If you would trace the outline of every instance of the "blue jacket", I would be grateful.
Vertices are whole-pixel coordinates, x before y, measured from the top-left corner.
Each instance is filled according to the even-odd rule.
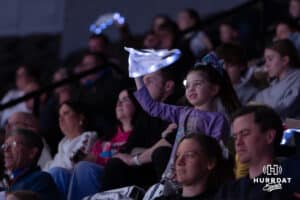
[[[42,200],[50,200],[59,199],[59,193],[57,188],[50,174],[49,174],[45,172],[41,171],[39,167],[34,167],[27,170],[18,176],[14,179],[12,181],[8,189],[6,190],[9,192],[21,190],[28,190],[36,193],[40,196]]]

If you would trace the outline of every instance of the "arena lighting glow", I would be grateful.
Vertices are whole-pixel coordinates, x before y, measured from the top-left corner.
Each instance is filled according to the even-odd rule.
[[[164,50],[159,50],[147,49],[137,50],[133,48],[131,48],[125,47],[125,50],[130,53],[129,54],[128,63],[129,61],[129,77],[134,78],[142,76],[159,70],[172,64],[178,60],[181,54],[180,50],[178,49],[168,50],[162,49]]]
[[[121,13],[116,12],[114,13],[110,13],[104,14],[99,16],[96,21],[92,24],[91,24],[89,29],[90,31],[91,32],[98,35],[99,34],[100,34],[106,29],[114,23],[116,22],[117,23],[120,25],[124,24],[125,23],[125,19],[124,17],[119,14]]]
[[[284,131],[282,139],[280,144],[283,145],[291,146],[295,146],[295,140],[294,135],[296,134],[300,134],[300,129],[288,129]]]

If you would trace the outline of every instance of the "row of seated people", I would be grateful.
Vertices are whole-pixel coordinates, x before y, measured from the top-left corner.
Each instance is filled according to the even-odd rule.
[[[231,161],[218,140],[202,132],[194,132],[189,134],[185,134],[177,143],[177,147],[174,151],[172,173],[173,174],[163,181],[172,181],[177,185],[176,190],[167,193],[155,199],[275,199],[293,199],[299,196],[299,175],[297,175],[297,167],[299,164],[299,158],[289,158],[281,162],[276,159],[283,130],[282,121],[276,112],[269,107],[256,105],[251,105],[239,109],[232,117],[232,130],[236,152],[239,157],[240,163],[248,165],[248,171],[247,175],[234,181],[233,166]],[[40,136],[25,124],[16,124],[15,128],[20,127],[25,127],[22,129],[13,129],[8,134],[2,149],[4,152],[5,168],[11,172],[10,177],[7,177],[7,198],[20,190],[28,190],[37,193],[40,199],[49,199],[60,198],[61,192],[60,185],[55,184],[57,180],[53,179],[50,174],[40,171],[37,164],[39,158],[43,147],[43,143]],[[91,187],[96,187],[90,183],[94,181],[98,182],[101,177],[96,173],[102,170],[98,165],[91,176],[89,167],[96,167],[92,162],[87,165],[85,161],[75,165],[74,171],[82,167],[81,173],[73,174],[71,179],[69,188],[77,184],[82,186],[77,188],[83,192],[86,183]],[[265,173],[264,166],[273,165],[282,166],[282,176],[279,175],[274,172],[273,177],[289,180],[282,183],[280,190],[264,190],[271,176]],[[87,175],[95,180],[79,178]],[[82,199],[82,197],[73,196],[67,199]],[[144,174],[140,179],[146,179],[148,174]],[[101,191],[101,184],[97,188],[96,192]],[[62,195],[60,199],[66,199]],[[79,182],[83,180],[89,182]]]
[[[93,169],[93,177],[100,177],[103,172],[102,182],[97,179],[96,191],[99,191],[99,184],[105,190],[132,183],[122,183],[128,181],[140,181],[136,168],[128,167],[134,173],[125,173],[121,169],[121,165],[129,166],[142,164],[144,156],[146,163],[153,158],[153,151],[160,147],[170,147],[162,150],[168,153],[173,145],[173,152],[170,159],[171,161],[167,167],[167,174],[170,174],[174,153],[180,138],[184,135],[193,132],[203,132],[221,141],[225,142],[230,132],[228,120],[240,105],[224,69],[220,66],[209,64],[198,64],[187,74],[186,91],[186,97],[189,102],[194,108],[171,106],[156,102],[166,100],[166,94],[172,93],[174,86],[174,81],[168,80],[163,76],[164,70],[145,76],[143,82],[140,78],[136,80],[138,92],[135,95],[144,110],[154,117],[158,117],[170,122],[175,122],[178,126],[178,130],[176,138],[163,138],[156,143],[153,148],[148,149],[137,157],[125,153],[117,154],[111,159],[107,163],[102,161],[102,165],[105,165],[104,169],[97,168],[98,172]],[[70,170],[73,166],[71,159],[73,153],[80,149],[81,153],[89,152],[89,149],[82,149],[75,145],[70,145],[73,141],[85,144],[86,134],[82,134],[85,119],[78,106],[74,106],[70,103],[61,104],[60,111],[60,125],[62,130],[66,136],[60,143],[61,147],[54,159],[54,163],[59,162],[56,166]],[[88,184],[88,181],[96,181],[89,177],[86,181],[76,181],[76,166],[71,172],[70,177],[66,180],[65,175],[61,176],[60,171],[56,170],[50,171],[58,185],[64,185],[58,188],[67,196],[71,194],[72,187],[69,185],[78,184],[80,189],[74,191],[78,192],[85,187],[79,184]],[[103,150],[107,151],[107,146],[113,146],[101,141],[93,156],[102,155]],[[124,104],[124,96],[129,96],[129,92],[120,93],[116,111],[118,117],[119,106]],[[290,71],[287,62],[278,73]],[[65,158],[64,155],[69,146],[74,147]],[[277,41],[274,45],[279,43],[291,44],[287,41]],[[125,130],[126,124],[119,119],[123,126],[121,130]],[[170,160],[168,159],[162,159],[160,152],[157,160]],[[142,139],[147,135],[144,130],[139,134],[143,134]],[[149,130],[149,137],[153,137],[153,132]],[[129,178],[130,174],[138,178]],[[84,155],[84,159],[89,158],[89,155]],[[281,81],[279,76],[277,83]],[[90,185],[88,189],[94,189]],[[291,86],[290,90],[296,89]],[[127,177],[122,179],[122,175]],[[207,63],[211,62],[208,58]],[[59,160],[60,155],[63,159]],[[146,174],[143,171],[141,175]],[[84,174],[85,178],[89,176]],[[151,181],[145,179],[142,181]],[[148,183],[137,184],[144,185]],[[74,199],[77,197],[73,197],[69,199]],[[267,88],[264,92],[271,88]],[[119,171],[121,173],[116,176]],[[120,179],[121,183],[117,180]]]

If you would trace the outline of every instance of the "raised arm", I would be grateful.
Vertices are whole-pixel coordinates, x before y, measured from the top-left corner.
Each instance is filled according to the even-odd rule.
[[[141,77],[135,78],[135,82],[137,90],[141,89],[144,85],[143,79],[142,75]]]
[[[163,120],[171,122],[178,124],[180,114],[183,109],[185,109],[184,107],[176,106],[163,103],[153,100],[149,93],[148,89],[144,86],[139,85],[144,83],[138,82],[137,88],[139,88],[134,94],[137,100],[145,111],[150,115],[154,117],[158,117],[162,119]]]

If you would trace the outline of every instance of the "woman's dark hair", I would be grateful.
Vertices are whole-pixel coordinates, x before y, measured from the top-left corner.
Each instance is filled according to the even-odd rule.
[[[245,50],[241,45],[232,43],[226,43],[228,44],[223,44],[216,49],[216,53],[220,59],[223,59],[225,63],[229,63],[235,65],[245,67],[247,64],[247,59]]]
[[[131,88],[127,88],[120,91],[119,94],[123,91],[127,91],[129,99],[133,104],[135,108],[135,112],[133,116],[132,123],[134,131],[141,119],[144,119],[144,116],[146,116],[145,112],[140,105],[134,96],[135,89]],[[118,125],[121,125],[121,122],[117,120],[116,123],[117,126],[115,126],[108,130],[103,130],[102,132],[101,139],[105,140],[109,140],[113,138],[116,133],[117,129],[116,131]]]
[[[198,27],[199,27],[199,29],[202,24],[201,19],[198,13],[195,9],[189,8],[185,8],[187,9],[182,10],[182,12],[186,12],[190,17],[191,18],[195,21],[195,25],[193,26]]]
[[[183,137],[179,142],[177,148],[179,147],[179,146],[183,141],[188,139],[196,141],[201,150],[209,160],[215,162],[215,167],[213,168],[208,176],[207,183],[207,190],[216,190],[224,183],[230,179],[234,179],[233,167],[233,163],[223,157],[222,150],[221,146],[215,138],[206,135],[202,133],[192,133]]]
[[[284,39],[282,40],[278,40],[267,46],[266,47],[265,49],[270,49],[279,53],[281,57],[288,56],[289,58],[289,66],[294,68],[298,68],[300,67],[299,60],[298,52],[296,48],[293,43],[289,40],[288,39]]]
[[[190,70],[187,74],[194,72],[196,72],[201,73],[208,82],[212,84],[218,85],[220,88],[218,95],[228,115],[231,116],[235,111],[241,107],[241,104],[234,90],[228,75],[226,71],[223,68],[219,67],[215,67],[210,64],[196,64],[195,67]]]
[[[174,23],[172,19],[167,15],[163,14],[158,14],[154,16],[152,20],[151,28],[152,30],[150,31],[154,33],[153,27],[154,27],[155,20],[159,18],[163,19],[164,20],[163,25],[166,24],[170,24]]]
[[[81,102],[77,100],[69,100],[64,102],[59,105],[58,110],[60,110],[63,105],[66,105],[72,109],[75,113],[80,115],[80,114],[84,116],[84,119],[82,123],[82,127],[84,131],[93,130],[93,128],[92,124],[91,124],[89,119],[90,119],[89,113],[87,106]]]

